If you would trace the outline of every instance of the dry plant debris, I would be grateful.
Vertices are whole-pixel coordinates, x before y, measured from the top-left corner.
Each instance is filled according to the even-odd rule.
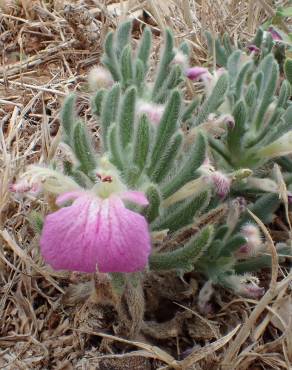
[[[160,30],[167,25],[174,29],[177,40],[188,39],[193,47],[192,57],[195,64],[207,63],[206,45],[203,34],[206,29],[219,33],[228,32],[234,41],[249,39],[270,13],[273,5],[283,5],[287,1],[187,0],[112,1],[14,0],[0,0],[0,292],[0,369],[7,369],[204,369],[292,369],[292,344],[291,271],[283,266],[279,266],[275,257],[271,277],[264,271],[262,280],[271,278],[270,288],[259,302],[250,299],[236,298],[223,291],[216,293],[216,305],[214,312],[201,316],[196,305],[198,282],[193,276],[188,285],[178,279],[158,292],[154,281],[146,289],[147,305],[147,322],[142,323],[141,335],[135,342],[120,338],[121,323],[116,322],[116,314],[107,302],[107,297],[97,296],[91,276],[54,272],[44,265],[39,254],[36,237],[29,221],[32,210],[45,210],[48,199],[41,201],[11,196],[8,189],[15,176],[29,163],[45,163],[58,150],[59,132],[58,113],[63,100],[69,91],[79,90],[79,109],[90,127],[95,130],[89,107],[89,99],[86,76],[90,67],[98,64],[101,47],[106,32],[128,16],[134,18],[136,37],[145,23],[150,25],[155,35],[156,51],[161,46]],[[273,250],[273,243],[267,230],[263,230]]]

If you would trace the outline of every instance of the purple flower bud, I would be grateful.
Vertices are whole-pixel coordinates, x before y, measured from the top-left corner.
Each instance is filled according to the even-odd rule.
[[[211,174],[211,179],[214,185],[217,195],[222,199],[226,197],[230,190],[231,183],[231,179],[227,176],[224,174],[218,171],[216,171]]]
[[[26,179],[21,179],[19,182],[12,184],[9,185],[9,191],[15,193],[29,193],[32,195],[36,195],[40,193],[41,189],[41,184],[37,182],[33,182],[29,181]]]
[[[227,128],[233,129],[235,126],[235,121],[233,117],[234,116],[232,116],[228,114],[227,114],[223,116],[223,122],[229,127]]]
[[[258,287],[259,281],[256,277],[249,274],[247,274],[242,276],[236,275],[229,276],[228,281],[235,293],[250,298],[258,299],[259,298],[265,293],[265,289],[262,287]]]
[[[268,33],[269,31],[274,41],[282,41],[283,39],[281,35],[280,36],[279,32],[276,31],[275,28],[274,29],[271,25],[268,30]]]
[[[246,257],[253,256],[257,255],[263,244],[262,243],[261,235],[259,230],[258,227],[252,224],[245,224],[241,229],[241,234],[245,237],[247,242],[242,246],[238,249],[237,256],[240,257]]]
[[[184,53],[179,50],[178,50],[175,55],[173,61],[172,60],[173,64],[175,64],[179,65],[185,69],[186,69],[188,65],[188,58]]]
[[[201,67],[191,67],[193,68],[189,68],[186,70],[186,74],[187,78],[188,78],[193,81],[197,81],[204,77],[210,76],[211,77],[210,73],[207,68]]]
[[[250,45],[248,45],[247,48],[249,51],[255,54],[259,54],[261,50],[256,45],[252,44]]]
[[[137,107],[138,114],[146,114],[146,115],[149,119],[151,123],[153,123],[157,125],[159,124],[161,119],[164,112],[164,105],[155,104],[153,103],[149,103],[145,101],[142,101],[138,103],[138,109]]]

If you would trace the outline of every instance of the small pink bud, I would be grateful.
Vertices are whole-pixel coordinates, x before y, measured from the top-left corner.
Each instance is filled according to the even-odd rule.
[[[222,126],[222,123],[228,127],[228,128],[233,129],[235,126],[235,121],[232,115],[228,114],[223,114],[216,119],[214,123],[215,123],[220,126]]]
[[[236,275],[230,276],[229,275],[228,282],[232,287],[232,288],[237,294],[250,298],[258,299],[259,298],[265,293],[265,289],[263,287],[259,287],[258,284],[259,284],[259,280],[255,277],[251,275],[245,274],[247,275],[241,276]]]
[[[283,39],[281,35],[280,36],[279,32],[276,31],[274,27],[273,29],[272,25],[270,28],[269,26],[268,33],[269,31],[274,41],[282,41]]]
[[[216,171],[211,174],[211,179],[214,185],[217,195],[221,198],[225,198],[229,192],[230,190],[231,183],[231,179],[226,175],[218,171]]]
[[[139,115],[144,114],[146,114],[150,121],[151,122],[157,125],[159,124],[161,119],[164,112],[164,105],[160,105],[146,102],[140,101],[142,102],[138,103],[138,113]]]
[[[204,164],[200,167],[200,171],[205,181],[210,184],[210,183],[214,186],[216,194],[220,197],[223,198],[229,193],[232,181],[230,177],[219,171],[216,171],[212,165],[210,163],[209,157],[204,160]]]
[[[40,184],[34,182],[30,182],[26,179],[23,179],[18,182],[13,184],[10,184],[9,186],[9,190],[14,193],[30,193],[33,195],[37,195],[40,191],[41,189]]]
[[[258,299],[258,298],[262,297],[265,292],[265,288],[264,287],[260,287],[255,284],[251,283],[247,283],[249,284],[243,284],[241,288],[241,294],[246,296],[247,297]]]
[[[95,91],[101,88],[107,88],[111,86],[112,86],[113,82],[112,76],[108,70],[100,66],[96,66],[91,69],[88,75],[88,80],[89,86],[92,91]]]
[[[244,245],[240,247],[237,253],[238,258],[239,257],[246,257],[258,255],[257,254],[263,245],[260,232],[257,226],[256,226],[252,224],[245,224],[241,229],[241,234],[245,237],[247,241]]]
[[[179,65],[183,67],[183,69],[186,69],[188,64],[188,59],[186,55],[182,52],[178,50],[176,53],[172,62],[175,64]]]
[[[186,77],[193,81],[197,81],[204,77],[207,77],[211,79],[212,77],[210,73],[207,68],[201,67],[191,67],[193,68],[188,68],[186,71]]]
[[[253,44],[249,45],[248,44],[247,48],[249,51],[255,54],[259,54],[261,50],[255,45]]]
[[[204,284],[199,293],[198,301],[198,305],[199,311],[203,314],[207,314],[211,313],[213,308],[211,303],[210,302],[211,299],[213,294],[214,294],[214,288],[211,281],[209,280]]]

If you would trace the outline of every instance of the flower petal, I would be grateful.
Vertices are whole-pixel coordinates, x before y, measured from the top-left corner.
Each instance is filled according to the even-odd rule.
[[[40,243],[43,256],[46,262],[50,264],[55,270],[68,270],[86,272],[95,272],[97,267],[100,272],[132,272],[142,270],[147,263],[151,248],[150,236],[147,223],[144,217],[133,211],[126,209],[121,199],[113,196],[107,199],[102,200],[89,193],[78,194],[78,192],[73,192],[59,197],[59,201],[66,201],[78,197],[71,206],[65,207],[50,215],[46,218]]]
[[[76,200],[78,198],[82,196],[84,196],[84,191],[80,190],[81,191],[75,191],[69,192],[59,195],[56,201],[57,205],[60,206],[67,202],[68,201],[72,200]]]
[[[113,196],[103,201],[100,220],[100,228],[101,232],[98,235],[98,268],[100,272],[131,272],[143,270],[147,263],[151,248],[150,234],[148,228],[148,224],[144,217],[137,213],[126,208],[120,198]]]
[[[128,200],[132,202],[136,203],[143,206],[147,206],[149,205],[149,201],[148,200],[143,192],[135,191],[128,191],[124,192],[120,195],[121,199]]]

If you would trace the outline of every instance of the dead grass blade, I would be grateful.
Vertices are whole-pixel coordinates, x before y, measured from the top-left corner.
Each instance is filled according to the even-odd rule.
[[[3,239],[16,255],[24,262],[40,274],[48,281],[59,291],[64,294],[64,291],[58,284],[49,274],[49,273],[40,268],[32,259],[32,258],[27,255],[24,250],[20,248],[10,235],[7,230],[1,231],[3,230],[0,230],[0,234]]]

